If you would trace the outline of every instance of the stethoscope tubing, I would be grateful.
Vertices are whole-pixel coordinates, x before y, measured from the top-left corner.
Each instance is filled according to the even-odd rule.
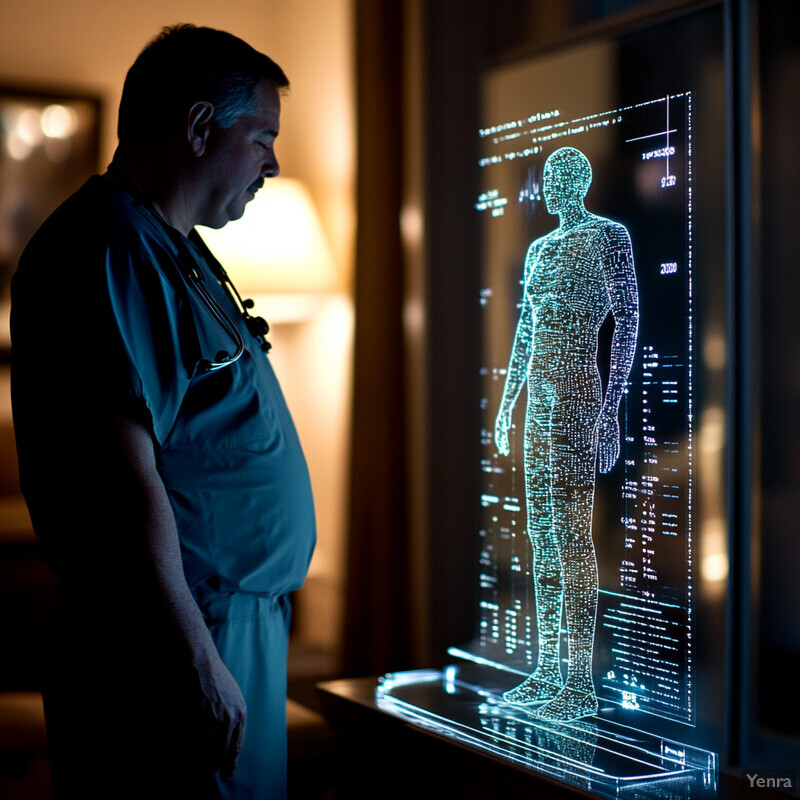
[[[215,360],[203,359],[197,365],[199,372],[213,372],[232,365],[241,357],[245,349],[244,340],[235,323],[208,289],[201,269],[176,232],[159,213],[141,194],[133,182],[112,163],[108,168],[107,177],[131,195],[153,218],[175,248],[180,273],[218,323],[231,338],[235,346],[235,354],[229,355],[222,350],[216,355]],[[252,334],[262,340],[261,349],[268,353],[270,346],[265,337],[269,327],[264,319],[250,316],[248,309],[253,301],[243,301],[223,267],[216,260],[199,235],[193,231],[197,240],[196,245],[207,254],[207,260],[220,285],[234,303],[238,305],[245,323]]]
[[[216,360],[203,359],[200,363],[200,367],[203,372],[212,372],[230,366],[240,358],[245,349],[244,340],[234,322],[208,290],[203,277],[193,265],[189,275],[190,281],[198,296],[223,329],[229,334],[235,345],[235,353],[229,356],[225,353],[216,354]]]

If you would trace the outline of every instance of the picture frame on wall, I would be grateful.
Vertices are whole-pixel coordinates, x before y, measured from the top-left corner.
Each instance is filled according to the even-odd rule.
[[[10,281],[25,245],[36,230],[52,211],[98,169],[101,104],[98,98],[74,92],[45,88],[0,86],[0,357],[6,363],[10,352],[10,338],[8,326]]]

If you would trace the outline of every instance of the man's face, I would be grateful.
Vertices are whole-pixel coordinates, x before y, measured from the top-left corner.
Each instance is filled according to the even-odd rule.
[[[239,115],[229,129],[219,129],[214,125],[205,154],[204,193],[196,223],[212,228],[219,228],[243,215],[246,205],[261,187],[265,178],[278,176],[279,165],[275,155],[274,144],[279,131],[280,97],[273,83],[262,81],[256,85],[254,92],[255,106],[252,112]]]

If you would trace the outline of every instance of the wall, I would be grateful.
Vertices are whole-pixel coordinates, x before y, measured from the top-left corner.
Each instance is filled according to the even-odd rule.
[[[153,0],[105,2],[101,0],[76,0],[67,4],[56,0],[9,0],[0,6],[0,82],[10,84],[62,86],[99,95],[107,106],[102,135],[101,166],[109,161],[115,146],[116,110],[125,73],[144,44],[164,25],[182,21],[227,29],[273,57],[286,70],[293,89],[285,104],[278,153],[284,173],[307,181],[318,204],[338,262],[346,277],[350,272],[353,219],[352,187],[354,176],[353,105],[350,20],[350,0],[228,0],[224,4],[211,0]]]
[[[104,105],[99,170],[111,160],[116,143],[116,111],[126,71],[145,43],[165,25],[183,21],[229,30],[274,58],[285,69],[293,88],[284,103],[277,151],[283,174],[306,181],[319,210],[342,276],[343,295],[332,302],[340,321],[332,334],[327,333],[332,313],[289,326],[274,326],[275,365],[290,402],[295,398],[298,429],[308,456],[317,503],[320,544],[311,582],[300,604],[300,631],[313,642],[331,646],[335,640],[345,510],[349,401],[350,336],[352,313],[348,292],[352,269],[352,244],[354,225],[354,98],[351,55],[351,0],[143,0],[115,2],[111,0],[5,0],[0,7],[0,85],[71,90],[99,97]],[[324,334],[329,363],[341,366],[337,376],[318,379],[311,347],[317,347]],[[337,431],[337,436],[322,436],[313,420],[322,420]],[[7,399],[3,398],[0,408],[8,420]]]

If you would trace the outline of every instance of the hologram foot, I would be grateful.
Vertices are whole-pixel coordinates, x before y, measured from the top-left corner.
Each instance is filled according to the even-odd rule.
[[[515,688],[505,692],[502,696],[507,703],[518,705],[526,705],[551,700],[557,696],[561,690],[563,685],[560,676],[554,676],[550,680],[540,677],[538,671],[526,679],[523,683]]]
[[[570,721],[597,714],[598,705],[595,693],[578,690],[565,685],[561,690],[552,700],[533,712],[537,716],[545,720],[559,722]]]

